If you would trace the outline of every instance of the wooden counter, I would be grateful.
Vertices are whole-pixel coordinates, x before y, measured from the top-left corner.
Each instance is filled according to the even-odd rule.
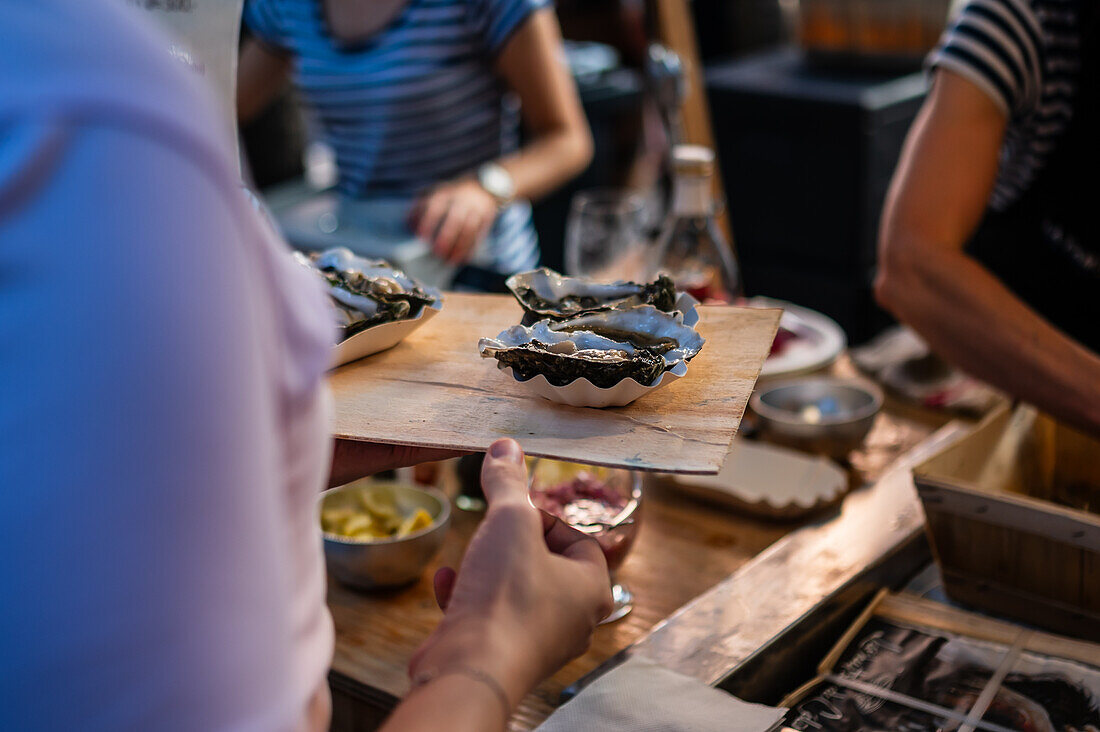
[[[598,628],[590,649],[528,695],[513,717],[510,729],[527,730],[535,727],[557,706],[562,689],[645,635],[654,625],[721,581],[799,524],[776,524],[736,514],[690,499],[650,480],[643,502],[643,514],[638,540],[618,576],[635,593],[635,610],[620,621]],[[444,548],[417,584],[398,591],[363,595],[331,582],[328,599],[336,627],[336,649],[330,680],[334,699],[333,731],[343,732],[372,730],[407,690],[406,664],[411,655],[442,617],[433,600],[431,577],[438,566],[457,566],[480,516],[456,510]],[[879,417],[863,448],[850,457],[854,484],[877,479],[887,465],[945,423],[945,418],[890,404]],[[833,368],[839,374],[849,374],[851,367],[845,362]]]

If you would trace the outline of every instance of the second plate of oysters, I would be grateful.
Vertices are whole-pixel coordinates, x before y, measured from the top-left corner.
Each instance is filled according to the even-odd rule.
[[[546,268],[513,275],[506,284],[526,312],[522,323],[500,333],[496,338],[483,338],[478,342],[482,358],[496,358],[499,368],[533,392],[552,401],[579,407],[623,406],[686,375],[688,362],[702,349],[705,339],[694,329],[698,321],[697,302],[689,294],[677,292],[671,279],[662,276],[652,283],[604,282],[575,277],[565,277]]]
[[[341,365],[393,347],[442,309],[442,296],[437,290],[424,286],[387,262],[360,257],[343,247],[306,255],[296,251],[295,257],[302,264],[317,272],[325,281],[332,301],[339,334],[335,350],[334,365]]]

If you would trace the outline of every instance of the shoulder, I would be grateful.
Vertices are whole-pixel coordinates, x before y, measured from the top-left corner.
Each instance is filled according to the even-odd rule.
[[[489,50],[494,53],[502,49],[504,45],[534,12],[553,6],[552,0],[471,0],[483,21],[483,26]]]
[[[1079,44],[1082,3],[1077,0],[968,0],[952,19],[939,44],[929,58],[929,66],[946,68],[960,74],[986,92],[1009,118],[1032,111],[1040,102],[1046,77],[1062,68],[1075,65]]]
[[[1009,118],[1036,101],[1039,93],[1044,47],[1042,32],[1033,3],[1028,0],[969,0],[954,17],[929,61],[931,66],[947,68],[965,77],[987,93]]]
[[[304,23],[311,22],[315,14],[321,12],[314,2],[302,2],[295,0],[245,0],[243,8],[242,21],[246,28],[263,42],[283,49],[290,45],[290,39],[301,30]]]

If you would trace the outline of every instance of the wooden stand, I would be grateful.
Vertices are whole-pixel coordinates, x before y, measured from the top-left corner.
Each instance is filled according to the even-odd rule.
[[[1100,496],[1100,442],[1061,426],[1026,406],[1015,411],[999,410],[966,437],[915,469],[915,480],[927,517],[927,530],[949,595],[967,604],[1081,638],[1100,642],[1100,514],[1060,504],[1080,498],[1065,491],[1091,486],[1094,496]]]
[[[687,84],[687,92],[682,109],[684,142],[709,147],[717,153],[706,94],[706,89],[694,26],[688,0],[653,0],[658,37],[661,43],[678,54],[684,66]],[[732,248],[735,250],[720,167],[716,162],[713,178],[714,199],[722,204],[717,214],[717,223]]]

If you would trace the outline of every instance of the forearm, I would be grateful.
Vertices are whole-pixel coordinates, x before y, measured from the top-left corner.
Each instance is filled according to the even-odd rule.
[[[410,665],[410,674],[415,686],[387,721],[382,732],[407,732],[411,730],[453,730],[457,732],[490,732],[504,729],[512,712],[539,678],[529,661],[525,662],[514,646],[504,642],[505,632],[489,623],[449,624],[447,620],[417,654]]]
[[[381,444],[340,439],[334,441],[328,487],[336,487],[375,473],[430,462],[440,461],[462,456],[467,453],[454,451]]]
[[[290,71],[290,62],[287,57],[278,55],[251,38],[243,46],[239,57],[237,99],[237,113],[240,124],[247,124],[266,110],[288,84]]]
[[[530,134],[531,143],[517,153],[500,161],[512,176],[518,198],[536,199],[552,191],[582,171],[591,160],[593,147],[590,130],[570,71],[565,61],[560,31],[554,11],[549,7],[537,11],[514,33],[497,58],[496,71],[521,102],[524,125]]]
[[[878,290],[881,302],[924,337],[937,353],[971,374],[1078,427],[1100,434],[1100,357],[1063,334],[1026,305],[976,261],[956,250],[937,250],[910,242],[895,248],[920,253],[902,262],[887,263],[881,272]]]
[[[426,685],[411,691],[385,723],[380,732],[401,732],[449,730],[456,732],[492,732],[505,729],[505,716],[493,692],[475,679],[464,675],[450,674],[439,678]]]
[[[515,183],[517,198],[536,200],[558,188],[583,171],[592,158],[592,142],[590,134],[585,124],[551,131],[539,136],[515,154],[502,159],[500,163],[511,175]]]

